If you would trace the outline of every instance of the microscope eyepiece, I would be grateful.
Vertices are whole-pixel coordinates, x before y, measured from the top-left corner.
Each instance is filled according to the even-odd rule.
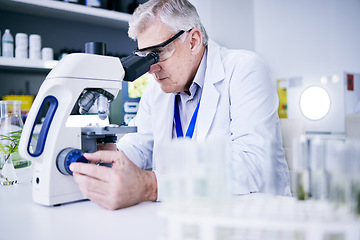
[[[106,44],[101,42],[87,42],[85,45],[85,53],[101,55],[106,55]]]
[[[158,54],[154,52],[150,52],[150,53],[146,55],[147,60],[148,60],[151,65],[156,63],[159,62],[160,58]]]
[[[121,62],[125,71],[124,81],[133,81],[135,80],[150,70],[150,66],[158,62],[159,62],[159,56],[158,54],[154,52],[150,52],[150,53],[143,57],[144,56],[138,56],[134,54],[123,58],[122,57]]]

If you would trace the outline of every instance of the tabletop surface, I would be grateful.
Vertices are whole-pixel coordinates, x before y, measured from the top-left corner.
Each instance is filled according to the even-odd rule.
[[[206,240],[219,238],[209,238],[209,233],[216,233],[219,226],[234,228],[238,240],[239,234],[249,230],[259,233],[270,230],[279,232],[296,233],[301,232],[306,240],[323,239],[327,238],[316,238],[312,236],[331,236],[328,234],[342,234],[344,240],[360,240],[360,218],[336,208],[331,204],[319,201],[298,201],[293,197],[271,196],[264,194],[251,194],[232,198],[227,211],[214,214],[204,213],[200,205],[193,204],[191,209],[182,209],[178,207],[177,211],[166,211],[167,204],[158,202],[145,202],[128,208],[112,211],[104,209],[92,202],[87,200],[66,204],[56,207],[48,207],[37,204],[32,200],[31,173],[31,168],[18,171],[19,183],[13,186],[0,186],[0,240],[41,240],[45,239],[57,240],[63,239],[70,240],[74,239],[89,240],[95,239],[108,240],[116,239],[137,240],[190,239],[183,237],[182,226],[192,225],[204,230],[202,237],[197,239]]]
[[[161,233],[161,220],[157,213],[160,207],[161,203],[157,202],[146,202],[128,208],[115,211],[110,211],[102,208],[92,202],[87,200],[63,205],[56,207],[48,207],[36,204],[32,200],[31,182],[19,181],[18,185],[8,186],[0,186],[0,240],[7,240],[38,239],[36,240],[49,239],[53,240],[62,239],[122,239],[157,239]]]

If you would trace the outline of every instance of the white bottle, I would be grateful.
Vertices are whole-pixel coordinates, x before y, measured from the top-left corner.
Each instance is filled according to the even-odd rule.
[[[15,58],[21,58],[26,59],[28,56],[28,35],[25,33],[17,33],[15,36]]]
[[[35,60],[40,60],[41,58],[41,36],[37,34],[31,34],[29,37],[29,58]]]
[[[5,57],[14,57],[14,40],[12,35],[11,34],[9,29],[6,29],[4,34],[2,38],[2,56]]]
[[[42,53],[41,51],[42,59],[42,60],[47,61],[49,61],[54,60],[53,53],[53,49],[51,48],[46,47],[42,48]]]

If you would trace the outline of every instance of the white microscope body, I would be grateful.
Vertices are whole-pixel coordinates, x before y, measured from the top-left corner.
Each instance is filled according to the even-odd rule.
[[[124,68],[119,58],[85,53],[77,53],[69,55],[62,59],[52,71],[48,75],[41,86],[30,110],[24,126],[19,146],[19,153],[25,159],[31,160],[34,166],[33,179],[32,183],[33,189],[33,200],[37,203],[48,206],[80,200],[84,198],[73,178],[71,173],[65,175],[59,168],[58,158],[60,153],[65,149],[82,149],[82,131],[81,127],[70,127],[66,126],[66,122],[83,91],[87,89],[100,89],[111,95],[115,98],[122,86],[122,81],[125,75]],[[45,117],[37,140],[36,146],[30,146],[33,139],[34,131],[36,123],[39,122],[40,112],[43,112],[46,111]],[[141,75],[148,71],[146,69]]]

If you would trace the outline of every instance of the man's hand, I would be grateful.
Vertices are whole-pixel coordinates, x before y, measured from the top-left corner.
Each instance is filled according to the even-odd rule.
[[[74,163],[70,165],[70,168],[73,172],[73,176],[83,194],[92,201],[105,208],[110,210],[114,210],[127,207],[146,201],[155,201],[157,198],[157,183],[155,173],[151,171],[142,170],[129,160],[125,154],[121,151],[100,151],[90,154],[85,152],[84,157],[92,163],[112,163],[112,169],[104,166],[97,166],[96,164]]]

